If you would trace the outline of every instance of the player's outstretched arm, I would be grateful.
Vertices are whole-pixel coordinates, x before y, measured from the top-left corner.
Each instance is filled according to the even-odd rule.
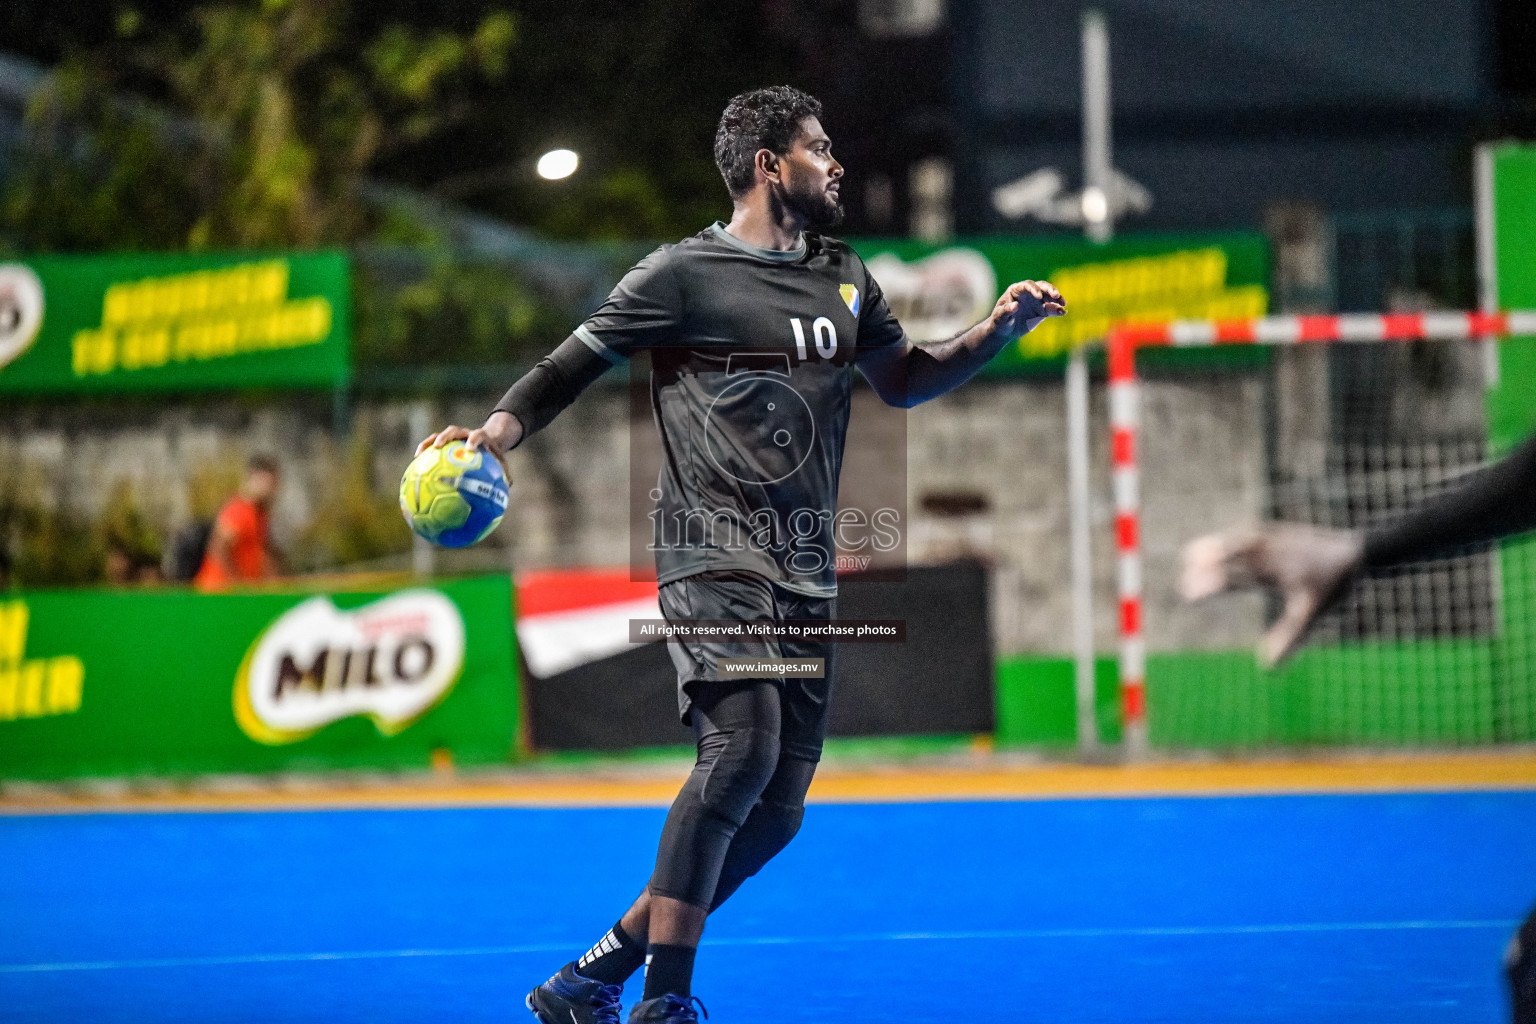
[[[1366,531],[1345,531],[1278,523],[1208,535],[1189,542],[1184,551],[1181,590],[1186,600],[1198,600],[1228,590],[1258,586],[1279,592],[1285,601],[1282,615],[1260,642],[1259,657],[1269,667],[1289,656],[1301,644],[1318,616],[1340,598],[1359,574],[1441,554],[1468,545],[1536,529],[1536,438],[1531,438],[1501,460],[1392,521]]]
[[[1052,284],[1042,281],[1019,281],[1006,289],[987,318],[951,340],[923,346],[909,345],[878,349],[860,361],[860,368],[878,395],[888,404],[909,407],[942,395],[970,379],[1004,347],[1049,318],[1066,314],[1066,301]]]
[[[1229,590],[1260,587],[1280,593],[1284,601],[1281,617],[1259,641],[1258,658],[1265,667],[1273,667],[1296,650],[1319,615],[1343,595],[1361,571],[1363,542],[1359,532],[1327,529],[1287,523],[1268,523],[1256,528],[1241,528],[1200,537],[1184,547],[1180,591],[1186,600],[1195,601]]]
[[[453,424],[422,440],[415,451],[418,455],[429,447],[440,447],[454,440],[465,440],[471,447],[487,449],[499,459],[526,438],[549,423],[612,364],[574,334],[515,383],[480,427],[472,430]]]

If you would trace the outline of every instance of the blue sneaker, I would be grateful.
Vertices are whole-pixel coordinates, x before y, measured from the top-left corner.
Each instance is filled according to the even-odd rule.
[[[532,991],[525,1001],[528,1008],[542,1024],[620,1024],[622,986],[605,984],[579,976],[572,961],[563,967],[558,973]]]
[[[699,1018],[694,1009],[695,1003],[707,1020],[708,1015],[701,1001],[695,996],[684,999],[674,994],[668,993],[654,999],[642,1001],[633,1007],[629,1019],[629,1024],[697,1024]]]

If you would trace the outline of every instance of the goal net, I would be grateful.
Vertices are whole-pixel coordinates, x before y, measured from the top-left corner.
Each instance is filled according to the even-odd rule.
[[[1517,540],[1471,549],[1368,577],[1319,622],[1304,650],[1278,670],[1259,669],[1252,646],[1279,609],[1261,594],[1225,596],[1193,606],[1182,605],[1176,591],[1181,547],[1199,534],[1274,518],[1333,527],[1363,527],[1393,517],[1486,464],[1496,454],[1490,441],[1487,343],[1466,339],[1245,346],[1223,351],[1142,350],[1137,356],[1140,594],[1146,713],[1152,747],[1221,748],[1322,745],[1474,745],[1536,741],[1536,541]]]

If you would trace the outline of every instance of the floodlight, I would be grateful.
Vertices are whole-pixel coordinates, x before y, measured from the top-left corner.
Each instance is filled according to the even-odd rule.
[[[576,171],[579,163],[579,155],[571,150],[562,148],[547,152],[539,158],[536,169],[539,176],[547,180],[560,180],[568,177]]]

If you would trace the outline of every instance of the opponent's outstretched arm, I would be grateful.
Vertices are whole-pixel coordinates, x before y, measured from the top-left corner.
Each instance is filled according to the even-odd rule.
[[[417,449],[417,455],[431,446],[439,447],[453,440],[466,440],[472,447],[488,449],[499,458],[527,437],[546,425],[612,364],[573,334],[513,385],[480,427],[472,430],[452,424],[421,441]]]
[[[1207,535],[1190,542],[1184,550],[1181,590],[1186,600],[1198,600],[1231,589],[1257,586],[1279,591],[1285,600],[1281,616],[1259,643],[1259,657],[1267,666],[1275,665],[1297,649],[1319,615],[1343,596],[1353,582],[1364,573],[1444,553],[1468,545],[1536,529],[1536,437],[1521,444],[1511,454],[1390,522],[1365,530],[1336,530],[1278,522]]]
[[[943,394],[970,379],[1007,344],[1030,331],[1047,318],[1066,314],[1066,301],[1052,284],[1042,281],[1021,281],[1010,286],[1000,297],[989,317],[949,341],[920,346],[909,343],[876,349],[859,359],[859,367],[881,399],[892,406],[910,407]]]

